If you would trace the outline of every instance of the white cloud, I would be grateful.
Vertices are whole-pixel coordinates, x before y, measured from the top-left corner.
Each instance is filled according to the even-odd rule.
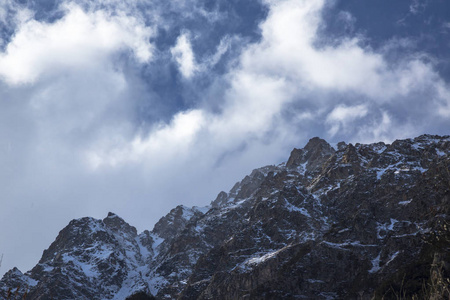
[[[188,79],[198,73],[205,73],[211,70],[220,60],[230,47],[232,40],[236,41],[238,39],[226,36],[221,39],[219,44],[216,48],[214,53],[205,57],[199,62],[195,57],[190,40],[191,35],[187,32],[184,32],[178,37],[175,45],[171,49],[172,59],[176,62],[180,72],[184,78]]]
[[[176,157],[176,159],[184,158],[189,155],[191,150],[195,147],[196,136],[206,122],[204,113],[200,110],[193,110],[184,112],[175,115],[170,124],[157,126],[155,130],[148,137],[136,136],[131,142],[125,141],[117,147],[111,147],[110,137],[103,139],[85,154],[91,168],[96,169],[102,166],[107,165],[111,166],[122,165],[127,162],[138,163],[146,162],[148,168],[165,166]]]
[[[330,122],[342,122],[349,121],[366,116],[368,112],[367,106],[365,105],[349,106],[339,105],[330,112],[327,117],[327,121]]]
[[[410,5],[409,9],[411,14],[415,15],[421,13],[425,9],[428,4],[427,1],[416,0],[412,0],[412,2]]]
[[[321,11],[324,1],[272,1],[268,19],[261,25],[263,37],[262,41],[245,52],[242,60],[244,67],[250,71],[284,77],[307,89],[324,89],[335,92],[354,92],[377,101],[390,101],[406,94],[413,94],[414,90],[421,89],[425,86],[430,86],[432,78],[437,76],[432,66],[417,58],[405,56],[404,60],[392,65],[385,60],[382,53],[378,53],[369,48],[362,47],[358,38],[343,39],[340,44],[322,47],[318,48],[315,44],[321,19]]]
[[[195,61],[195,57],[193,52],[188,33],[182,33],[178,38],[175,46],[171,48],[171,53],[173,57],[177,63],[180,71],[182,75],[186,78],[192,77],[197,70],[197,66]]]
[[[350,12],[346,11],[342,11],[338,13],[338,19],[342,21],[349,30],[353,30],[355,25],[356,19]]]
[[[15,13],[18,9],[18,5],[14,2],[11,0],[3,0],[2,6],[1,4],[0,7],[0,23],[7,24],[8,22],[8,18],[10,14],[14,14],[15,16]]]
[[[366,105],[363,104],[355,106],[348,106],[340,105],[335,108],[327,115],[326,119],[326,123],[332,125],[328,132],[330,136],[334,136],[342,127],[342,130],[347,131],[349,124],[358,119],[365,117],[368,113],[368,109]]]
[[[4,6],[0,6],[0,22],[2,23],[6,23],[7,11],[6,5]]]
[[[321,126],[328,129],[321,133],[330,137],[340,135],[351,139],[358,137],[371,141],[381,138],[388,140],[400,132],[392,130],[390,134],[386,127],[395,124],[405,132],[421,133],[413,122],[400,126],[393,118],[397,110],[402,109],[406,114],[414,113],[419,116],[422,112],[416,108],[423,100],[418,95],[434,93],[433,103],[441,105],[432,108],[434,115],[446,114],[446,93],[449,89],[430,65],[415,57],[407,57],[393,65],[387,62],[382,53],[361,46],[357,38],[345,39],[339,44],[318,48],[315,44],[321,20],[321,11],[325,1],[285,1],[267,1],[270,9],[267,19],[261,24],[262,41],[249,45],[242,53],[239,62],[225,77],[227,88],[221,91],[221,110],[212,112],[201,107],[189,112],[180,112],[169,124],[153,130],[146,136],[139,136],[139,142],[120,146],[127,151],[117,150],[111,159],[107,159],[107,151],[95,149],[89,155],[95,155],[95,151],[102,153],[103,159],[97,161],[97,166],[109,161],[126,163],[130,158],[165,157],[164,149],[172,149],[177,144],[180,118],[187,118],[197,126],[189,126],[189,140],[194,142],[186,143],[183,152],[195,152],[198,147],[213,159],[249,140],[262,141],[272,132],[289,132],[284,135],[285,141],[280,144],[280,148],[294,140],[300,129],[290,131],[295,124],[284,121],[282,114],[287,110],[296,110],[297,123],[312,124],[313,119],[322,119]],[[170,51],[180,67],[180,71],[187,79],[199,70],[189,39],[189,34],[185,32],[177,38],[177,43]],[[148,145],[174,145],[167,148]],[[124,155],[117,159],[117,153],[128,153]]]
[[[447,119],[450,118],[450,89],[448,89],[442,81],[438,79],[435,84],[436,84],[437,93],[436,97],[438,102],[438,114],[442,117]]]
[[[53,73],[65,72],[70,69],[92,69],[111,60],[111,56],[119,51],[132,50],[138,62],[147,62],[151,57],[152,48],[149,39],[153,31],[135,18],[123,15],[110,16],[100,11],[90,12],[85,12],[78,6],[74,4],[65,4],[64,9],[65,15],[62,19],[50,24],[30,19],[23,20],[19,26],[12,40],[7,46],[4,53],[0,53],[0,78],[11,84],[32,83],[40,77]]]
[[[224,36],[226,37],[222,38],[219,44],[216,49],[215,53],[209,57],[207,57],[200,67],[201,71],[206,71],[211,68],[215,66],[220,60],[223,55],[227,52],[230,47],[231,42],[231,38],[228,36]]]

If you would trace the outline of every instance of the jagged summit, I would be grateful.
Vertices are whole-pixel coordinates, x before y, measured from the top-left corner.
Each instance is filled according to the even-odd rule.
[[[303,149],[294,149],[291,154],[286,164],[287,168],[297,167],[303,164],[307,163],[306,167],[308,170],[312,170],[316,168],[325,160],[331,156],[335,151],[326,141],[317,137],[311,138]]]
[[[106,218],[114,218],[118,217],[118,215],[112,212],[108,212],[108,214]]]
[[[117,215],[113,213],[109,212],[107,217],[103,219],[103,223],[110,229],[117,232],[122,231],[128,234],[133,235],[137,235],[137,231],[136,228],[130,225]]]
[[[183,205],[179,205],[170,211],[167,215],[163,217],[156,223],[154,227],[153,232],[157,234],[164,239],[174,237],[176,236],[194,216],[200,216],[204,214],[204,212],[208,210],[206,207],[206,209],[195,207],[190,208]]]
[[[158,299],[279,299],[283,298],[332,299],[385,299],[397,296],[440,299],[450,296],[448,287],[450,252],[450,136],[423,135],[413,139],[396,140],[392,143],[354,144],[340,143],[334,148],[323,139],[313,138],[301,149],[294,149],[285,164],[263,167],[253,171],[228,192],[220,192],[210,206],[204,208],[177,206],[157,222],[152,230],[138,234],[135,228],[112,212],[102,220],[87,218],[72,220],[59,234],[33,269],[23,274],[17,269],[10,270],[0,282],[0,297],[6,298],[11,291],[29,299],[49,299],[57,295],[58,299],[124,299],[132,295],[136,298],[154,296]]]

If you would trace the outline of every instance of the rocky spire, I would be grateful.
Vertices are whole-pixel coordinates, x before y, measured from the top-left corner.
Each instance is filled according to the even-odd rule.
[[[132,235],[137,235],[137,231],[135,227],[130,225],[121,218],[115,214],[111,212],[109,212],[107,217],[103,219],[103,223],[110,229],[117,232],[122,231]]]
[[[317,137],[311,138],[303,149],[294,149],[291,154],[286,164],[286,168],[294,168],[306,163],[306,169],[309,171],[314,171],[319,168],[322,164],[334,154],[335,150],[324,140]]]

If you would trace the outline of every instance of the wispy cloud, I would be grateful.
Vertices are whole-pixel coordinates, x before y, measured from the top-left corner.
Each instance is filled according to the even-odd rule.
[[[368,113],[368,108],[366,105],[346,106],[341,105],[336,107],[327,115],[326,119],[326,123],[331,125],[331,127],[328,132],[331,136],[337,135],[335,134],[342,129],[346,133],[348,130],[349,124],[353,123],[357,119],[365,117]]]
[[[182,75],[186,78],[189,78],[194,75],[198,68],[195,59],[194,55],[190,41],[189,34],[186,32],[181,35],[178,38],[175,46],[171,48],[171,53],[173,58],[176,62]]]

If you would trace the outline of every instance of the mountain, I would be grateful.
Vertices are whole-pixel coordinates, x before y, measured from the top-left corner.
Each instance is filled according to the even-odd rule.
[[[423,135],[413,139],[399,140],[392,143],[354,144],[339,143],[333,147],[321,138],[312,138],[303,149],[294,149],[286,163],[256,169],[227,192],[220,192],[210,206],[204,208],[179,206],[173,209],[156,223],[153,230],[140,233],[117,215],[110,213],[105,219],[83,218],[71,221],[59,234],[33,269],[23,274],[17,268],[7,272],[0,282],[0,297],[7,299],[150,299],[256,299],[382,299],[411,298],[444,299],[450,296],[450,136]]]

